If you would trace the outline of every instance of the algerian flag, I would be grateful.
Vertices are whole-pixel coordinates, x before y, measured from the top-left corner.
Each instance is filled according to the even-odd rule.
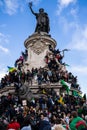
[[[69,94],[69,89],[70,91],[71,84],[63,80],[60,80],[61,85],[65,88],[68,94]]]
[[[71,130],[81,130],[85,128],[86,130],[87,130],[86,127],[87,129],[87,125],[86,122],[80,117],[76,117],[78,118],[73,118],[73,119],[70,123],[69,125]]]

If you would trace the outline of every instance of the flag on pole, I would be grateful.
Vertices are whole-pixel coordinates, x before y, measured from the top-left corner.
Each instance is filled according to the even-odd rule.
[[[71,85],[71,84],[63,80],[60,80],[61,85],[65,88],[68,94],[69,94],[70,89]]]

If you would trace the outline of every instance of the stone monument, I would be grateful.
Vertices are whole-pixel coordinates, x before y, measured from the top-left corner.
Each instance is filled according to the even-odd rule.
[[[31,70],[32,68],[36,68],[45,67],[46,65],[45,61],[44,60],[44,56],[45,58],[46,54],[49,50],[49,45],[50,45],[54,48],[55,48],[57,44],[55,40],[53,38],[52,39],[50,34],[49,36],[49,28],[50,30],[49,23],[49,19],[47,13],[43,12],[44,9],[40,8],[42,9],[39,9],[39,12],[41,13],[34,13],[34,11],[32,9],[32,3],[29,3],[29,6],[32,13],[36,16],[37,22],[35,32],[25,40],[24,44],[26,48],[28,51],[28,58],[26,62],[25,61],[25,66],[26,70],[27,68]],[[46,19],[48,20],[45,20]]]

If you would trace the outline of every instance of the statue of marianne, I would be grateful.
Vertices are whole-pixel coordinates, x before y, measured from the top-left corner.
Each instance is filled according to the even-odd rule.
[[[33,15],[34,14],[36,16],[37,24],[36,25],[35,32],[39,32],[37,33],[41,32],[45,32],[49,33],[50,29],[49,24],[49,20],[48,15],[45,11],[44,13],[44,9],[42,8],[39,9],[39,13],[35,13],[32,8],[32,2],[30,2],[29,5],[30,9]]]

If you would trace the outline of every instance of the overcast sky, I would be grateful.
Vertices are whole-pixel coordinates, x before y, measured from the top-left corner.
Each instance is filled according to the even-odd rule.
[[[7,71],[7,66],[14,66],[15,60],[16,60],[20,57],[21,53],[21,51],[25,51],[24,42],[27,37],[33,34],[35,29],[36,24],[36,20],[34,15],[30,12],[30,10],[28,6],[28,2],[32,1],[33,3],[33,10],[38,13],[39,8],[44,8],[45,12],[47,12],[49,16],[50,22],[50,31],[51,37],[55,39],[57,43],[57,47],[55,48],[59,48],[61,50],[67,48],[71,50],[67,52],[66,51],[63,61],[70,65],[67,69],[68,71],[73,73],[74,75],[78,77],[78,83],[80,84],[82,92],[87,94],[87,43],[87,1],[85,0],[0,0],[0,79]]]

